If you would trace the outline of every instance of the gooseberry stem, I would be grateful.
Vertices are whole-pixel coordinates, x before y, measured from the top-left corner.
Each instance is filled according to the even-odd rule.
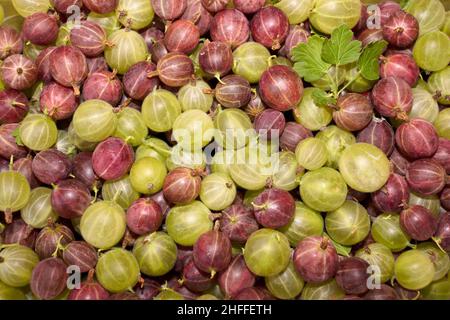
[[[13,216],[12,211],[11,209],[6,209],[4,213],[5,215],[5,221],[7,224],[11,224],[13,220]]]
[[[267,209],[267,204],[265,204],[259,205],[253,202],[251,202],[252,205],[254,209],[263,210]]]
[[[93,189],[94,193],[94,197],[92,201],[91,200],[91,204],[95,203],[97,199],[98,191],[99,191],[97,187],[97,185],[94,185]]]
[[[52,257],[57,257],[59,249],[60,250],[65,250],[65,245],[64,247],[61,243],[61,239],[62,240],[64,236],[62,235],[61,235],[58,240],[56,246],[56,248],[52,254]]]
[[[344,90],[345,90],[361,75],[361,71],[358,71],[354,77],[349,81],[346,84],[343,88],[339,90],[339,91],[335,97],[336,98],[338,98]]]
[[[436,244],[441,251],[445,253],[447,253],[442,247],[440,244],[440,239],[435,237],[432,237],[432,239]]]

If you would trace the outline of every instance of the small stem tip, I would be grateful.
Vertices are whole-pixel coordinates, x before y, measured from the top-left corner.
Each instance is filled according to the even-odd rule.
[[[323,238],[320,244],[320,248],[323,250],[326,250],[328,248],[329,240],[327,238]]]
[[[8,209],[4,212],[5,216],[5,221],[7,224],[11,224],[13,220],[13,215],[11,209]]]
[[[88,283],[92,283],[93,281],[94,275],[95,273],[95,269],[90,269],[88,273],[87,280]]]

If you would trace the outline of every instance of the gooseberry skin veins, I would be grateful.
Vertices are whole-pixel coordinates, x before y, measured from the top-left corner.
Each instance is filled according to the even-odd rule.
[[[260,80],[260,92],[262,100],[269,106],[276,110],[284,112],[293,109],[301,100],[303,96],[303,83],[299,76],[294,72],[292,68],[285,66],[278,65],[271,67],[264,72]]]
[[[295,250],[293,258],[296,269],[305,281],[313,283],[318,283],[326,281],[334,277],[338,269],[338,256],[335,248],[329,239],[316,236],[311,237],[307,237],[298,244]]]

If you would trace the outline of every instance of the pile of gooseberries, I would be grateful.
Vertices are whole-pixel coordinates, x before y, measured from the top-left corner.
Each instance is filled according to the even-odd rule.
[[[0,299],[81,300],[317,300],[399,300],[403,299],[450,300],[450,15],[440,0],[381,1],[345,0],[0,0]],[[81,284],[74,289],[66,286],[71,269],[81,272]],[[73,20],[74,5],[82,14]]]

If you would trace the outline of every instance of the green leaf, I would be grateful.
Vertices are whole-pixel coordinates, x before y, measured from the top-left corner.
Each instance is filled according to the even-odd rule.
[[[345,246],[334,241],[328,234],[324,233],[324,236],[331,240],[339,256],[340,255],[346,257],[350,257],[350,255],[352,248],[351,246]]]
[[[21,127],[17,127],[16,129],[12,131],[11,135],[15,138],[16,142],[17,145],[20,146],[24,146],[24,145],[20,137],[19,128]]]
[[[342,256],[349,257],[350,257],[350,252],[351,254],[352,247],[348,246],[345,246],[338,243],[331,239],[335,247],[338,254]]]
[[[358,68],[361,74],[365,79],[369,80],[374,81],[379,79],[379,64],[378,60],[379,58],[386,48],[388,43],[384,40],[380,40],[369,44],[363,51],[359,59],[358,64]]]
[[[357,61],[361,53],[361,49],[362,45],[360,41],[353,40],[353,33],[348,26],[344,24],[334,30],[331,35],[331,38],[326,40],[323,46],[322,54],[322,58],[325,62],[339,66],[348,64]]]
[[[66,152],[67,155],[71,157],[75,156],[77,153],[77,148],[74,146],[70,146]]]
[[[328,93],[323,90],[319,89],[315,89],[312,94],[313,99],[316,105],[318,105],[320,107],[332,105],[335,105],[337,101],[332,95]]]
[[[325,39],[319,36],[315,35],[310,37],[307,43],[302,43],[293,49],[293,60],[296,62],[294,66],[295,71],[308,82],[312,82],[320,79],[327,72],[331,65],[327,63],[322,60],[321,55],[322,50]]]
[[[402,8],[402,9],[406,9],[406,8],[409,4],[410,0],[401,0],[400,3],[399,3]]]

